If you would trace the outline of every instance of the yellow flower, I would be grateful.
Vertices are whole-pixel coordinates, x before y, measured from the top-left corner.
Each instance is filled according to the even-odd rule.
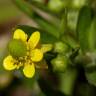
[[[41,48],[37,48],[37,46],[40,40],[40,33],[37,31],[33,33],[32,34],[28,40],[28,38],[27,34],[24,33],[26,32],[22,31],[24,30],[18,29],[14,32],[13,37],[13,39],[16,39],[21,40],[26,44],[27,48],[27,55],[25,56],[20,57],[16,58],[10,55],[5,58],[3,62],[3,65],[6,70],[10,70],[19,69],[21,67],[23,67],[23,72],[26,77],[31,78],[34,76],[35,72],[35,65],[36,63],[41,61],[43,58],[43,53],[44,53],[50,50],[50,48],[48,48],[48,45],[43,45],[43,47]],[[49,43],[50,47],[53,47],[50,45]]]

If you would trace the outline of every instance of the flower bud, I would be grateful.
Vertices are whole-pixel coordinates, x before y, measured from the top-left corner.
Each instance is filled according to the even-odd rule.
[[[78,8],[79,9],[86,4],[86,0],[73,0],[72,3],[72,7],[74,8]]]
[[[67,57],[62,55],[58,55],[56,58],[51,61],[51,62],[53,69],[54,72],[63,72],[67,69],[68,63],[68,58]]]
[[[8,47],[10,54],[14,57],[20,57],[25,56],[27,52],[27,48],[26,44],[22,41],[20,40],[14,39],[10,41],[8,45]]]
[[[54,52],[60,53],[64,53],[68,51],[69,48],[65,43],[61,42],[56,42],[54,46]]]
[[[48,4],[49,9],[54,12],[60,12],[63,8],[64,4],[63,6],[63,1],[59,0],[50,0]]]

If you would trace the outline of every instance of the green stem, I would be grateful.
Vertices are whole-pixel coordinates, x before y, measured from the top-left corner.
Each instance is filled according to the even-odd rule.
[[[71,96],[73,92],[75,83],[77,78],[77,70],[75,69],[69,69],[64,73],[59,74],[59,81],[60,79],[59,83],[60,81],[59,89],[61,92],[69,96]]]

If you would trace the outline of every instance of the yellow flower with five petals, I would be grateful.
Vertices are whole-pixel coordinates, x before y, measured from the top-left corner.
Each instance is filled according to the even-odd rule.
[[[44,47],[38,48],[37,47],[37,46],[40,40],[40,33],[37,31],[33,33],[32,34],[28,40],[28,38],[27,34],[24,33],[26,32],[22,31],[24,30],[18,29],[14,32],[13,37],[13,39],[20,40],[24,42],[26,44],[27,48],[27,55],[20,57],[17,58],[12,56],[11,54],[6,57],[3,62],[3,65],[6,70],[10,70],[19,69],[21,67],[23,67],[23,71],[24,75],[28,78],[32,78],[34,76],[35,72],[35,65],[36,63],[41,61],[43,58],[43,53],[44,53],[50,50],[52,46],[50,44],[48,45],[49,44],[42,46]],[[51,47],[48,47],[49,46]]]

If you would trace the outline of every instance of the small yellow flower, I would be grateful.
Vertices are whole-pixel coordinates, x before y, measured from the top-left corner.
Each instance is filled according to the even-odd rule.
[[[19,29],[18,29],[14,32],[13,37],[13,39],[21,40],[26,44],[27,48],[27,55],[25,56],[20,57],[16,58],[10,55],[5,58],[3,62],[3,65],[6,70],[10,70],[19,69],[20,67],[24,67],[23,70],[24,75],[29,78],[32,78],[34,76],[35,72],[35,65],[36,63],[41,61],[43,58],[43,54],[48,51],[52,48],[49,48],[48,47],[48,45],[45,44],[42,48],[37,48],[37,46],[40,40],[40,33],[37,31],[33,33],[32,34],[29,39],[28,41],[28,37],[23,30]],[[47,46],[46,48],[45,45]],[[47,47],[48,48],[48,49],[47,51]]]

